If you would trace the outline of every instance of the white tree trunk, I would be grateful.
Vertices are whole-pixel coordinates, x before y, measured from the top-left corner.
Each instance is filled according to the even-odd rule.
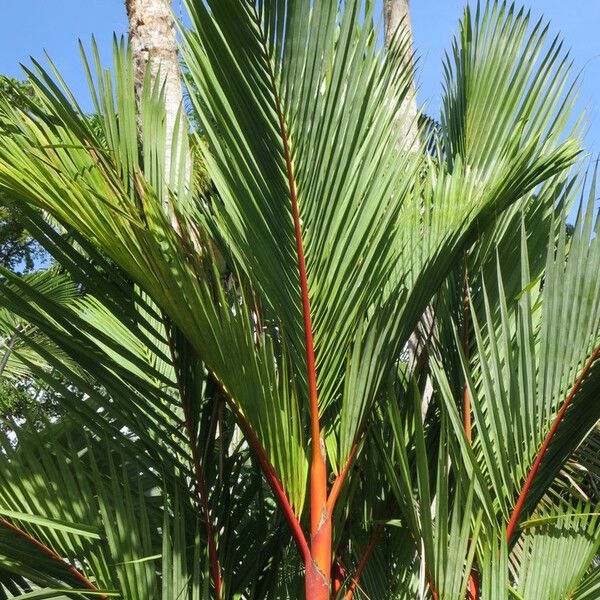
[[[136,98],[139,108],[148,61],[151,65],[151,79],[154,83],[160,71],[161,83],[165,85],[166,124],[166,134],[167,146],[166,161],[167,181],[171,157],[173,132],[178,112],[183,103],[183,93],[181,75],[178,58],[178,46],[170,0],[125,0],[129,24],[129,41],[133,57],[135,73]]]
[[[413,43],[410,13],[409,0],[384,0],[384,42],[387,49],[396,34],[406,36],[410,53],[406,58],[402,67],[410,71],[410,85],[409,90],[399,111],[398,120],[398,147],[411,152],[419,151],[416,90],[414,83],[414,63],[412,57]],[[432,305],[428,305],[419,323],[404,348],[409,367],[411,373],[415,370],[424,350],[424,345],[435,347],[436,332],[435,315]],[[433,391],[430,376],[427,375],[423,392],[421,412],[423,421],[425,419]]]
[[[398,27],[403,23],[412,39],[411,30],[411,24],[409,6],[409,0],[384,0],[384,24],[385,46],[389,47],[390,42]]]
[[[414,83],[414,66],[412,58],[412,33],[409,6],[409,0],[384,0],[383,8],[384,12],[384,40],[386,48],[389,48],[391,41],[396,33],[407,36],[410,52],[402,67],[410,71],[410,88],[399,112],[398,120],[399,136],[398,146],[409,151],[416,151],[418,147],[417,139],[418,135],[416,91]]]

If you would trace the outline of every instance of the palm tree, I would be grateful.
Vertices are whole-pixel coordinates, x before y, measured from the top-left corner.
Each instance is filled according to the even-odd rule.
[[[396,35],[382,58],[371,2],[319,3],[298,1],[187,1],[192,28],[182,31],[182,55],[198,132],[190,133],[180,112],[169,140],[164,87],[146,77],[137,109],[134,66],[124,41],[116,44],[112,77],[94,54],[84,60],[98,117],[90,122],[52,66],[26,71],[37,100],[21,108],[0,99],[0,186],[19,199],[24,223],[77,286],[78,297],[70,304],[4,269],[0,304],[29,326],[19,332],[19,345],[31,351],[12,355],[61,396],[68,416],[35,432],[22,428],[4,441],[0,493],[0,588],[7,597],[240,598],[466,598],[594,598],[600,583],[596,562],[599,528],[591,472],[597,410],[590,401],[598,389],[600,258],[590,201],[567,243],[563,215],[581,192],[582,180],[571,172],[581,152],[578,131],[567,128],[574,97],[567,57],[542,22],[530,26],[528,13],[501,2],[466,12],[445,66],[444,101],[440,125],[420,119],[419,149],[398,142],[399,112],[411,90],[406,36]],[[437,333],[414,370],[402,358],[403,349],[428,306],[434,307]],[[197,186],[185,166],[190,158],[209,175],[210,185]],[[422,393],[433,380],[433,394]]]

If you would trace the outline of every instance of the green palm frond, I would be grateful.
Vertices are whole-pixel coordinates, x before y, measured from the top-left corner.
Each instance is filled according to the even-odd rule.
[[[448,434],[445,425],[438,431],[426,432],[422,421],[421,398],[417,391],[409,391],[404,401],[409,406],[403,411],[399,409],[399,399],[389,401],[388,406],[392,440],[386,440],[387,434],[380,435],[379,444],[388,479],[402,517],[402,522],[410,532],[414,550],[420,561],[422,593],[426,588],[437,597],[459,599],[464,598],[476,549],[482,518],[482,509],[478,507],[473,483],[468,483],[468,475],[455,470],[455,477],[451,477],[451,469]]]
[[[5,381],[13,383],[33,376],[26,363],[32,363],[42,368],[52,368],[30,347],[25,338],[33,338],[38,345],[45,347],[48,352],[56,353],[63,360],[68,361],[67,356],[61,352],[57,346],[53,344],[37,329],[25,320],[18,318],[15,313],[5,309],[0,312],[0,333],[3,342],[0,357],[0,375]],[[78,294],[75,284],[68,276],[58,273],[55,268],[25,275],[21,278],[38,293],[46,297],[50,297],[59,305],[72,305]],[[10,288],[12,293],[19,295],[18,287],[5,278],[0,285]],[[21,302],[25,301],[21,296]]]
[[[586,437],[600,416],[592,400],[597,389],[596,349],[600,340],[600,325],[597,308],[600,297],[598,278],[600,259],[596,234],[592,236],[593,201],[589,201],[584,217],[583,212],[567,249],[566,233],[562,227],[556,245],[554,235],[550,237],[543,281],[532,280],[528,268],[526,230],[522,230],[522,291],[517,298],[506,298],[502,274],[498,268],[498,297],[490,296],[485,285],[481,290],[472,291],[472,295],[481,294],[484,306],[484,324],[480,323],[476,309],[472,311],[477,354],[469,358],[472,369],[463,362],[471,396],[477,440],[473,446],[472,459],[484,473],[502,519],[508,520],[545,440],[551,441],[532,482],[527,483],[523,516],[534,508],[564,464]],[[441,388],[457,434],[462,439],[462,428],[445,374],[438,370]],[[552,427],[568,399],[568,411],[562,416],[554,435]]]
[[[558,599],[576,597],[576,590],[589,570],[597,554],[600,541],[598,533],[598,514],[597,507],[581,505],[568,505],[564,504],[557,507],[549,514],[523,522],[521,526],[523,532],[518,546],[513,549],[510,559],[518,594],[526,600],[537,598]],[[545,559],[551,556],[560,557],[560,569],[551,561]]]

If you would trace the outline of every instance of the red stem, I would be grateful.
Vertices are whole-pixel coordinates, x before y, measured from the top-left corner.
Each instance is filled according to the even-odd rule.
[[[510,542],[511,537],[518,522],[519,517],[541,462],[572,400],[575,394],[580,387],[584,379],[600,352],[600,345],[594,349],[585,365],[554,421],[539,451],[533,464],[514,508],[506,530],[506,542]]]
[[[468,363],[469,357],[469,294],[467,253],[465,253],[464,262],[463,302],[463,350],[465,359]],[[472,442],[472,427],[471,402],[466,377],[463,388],[463,419],[465,434],[470,445]],[[468,600],[478,600],[478,581],[476,571],[473,569],[470,575],[468,586]]]
[[[343,564],[342,558],[339,556],[334,562],[332,568],[332,592],[333,598],[337,598],[338,595],[342,589],[344,583],[346,570]]]
[[[367,563],[373,552],[377,542],[382,534],[384,529],[383,525],[380,525],[374,535],[362,558],[355,574],[353,577],[347,594],[345,600],[351,600],[354,592],[358,584],[361,575]],[[439,596],[428,571],[426,571],[428,586],[432,595],[433,600],[439,600]]]
[[[184,414],[185,425],[193,460],[196,484],[204,517],[206,531],[209,549],[209,558],[216,598],[221,600],[222,596],[221,589],[222,583],[213,526],[211,520],[208,506],[207,493],[204,475],[198,452],[195,433],[193,428],[188,399],[181,379],[181,375],[175,352],[171,335],[167,333],[168,342],[180,398]]]
[[[279,121],[287,172],[295,234],[297,256],[302,302],[307,364],[308,389],[309,395],[311,419],[311,434],[313,449],[313,462],[315,457],[321,457],[321,444],[318,407],[318,400],[316,374],[314,348],[306,268],[302,239],[298,204],[292,163],[284,120],[274,81],[273,82],[273,89],[276,105],[276,110]]]
[[[74,567],[67,562],[52,550],[38,540],[28,534],[4,519],[0,518],[0,525],[9,529],[35,546],[49,556],[58,562],[63,566],[86,587],[93,592],[98,592],[98,588],[83,575]],[[100,600],[108,600],[106,596],[100,595]]]
[[[384,529],[384,525],[379,525],[372,537],[363,555],[355,573],[352,578],[344,600],[351,600],[359,582],[361,576],[369,560],[373,553],[377,543],[383,533]]]
[[[308,387],[311,416],[311,432],[313,447],[313,454],[320,455],[317,451],[320,447],[320,435],[316,373],[314,349],[307,277],[301,230],[299,211],[292,163],[284,120],[274,81],[273,82],[273,92],[275,97],[276,109],[279,121],[287,172],[295,234],[297,256],[302,302],[307,364]]]
[[[478,600],[479,596],[478,589],[478,574],[476,570],[472,569],[469,580],[468,589],[467,600]]]
[[[299,522],[295,514],[271,463],[250,425],[227,391],[218,380],[217,380],[223,392],[227,402],[234,414],[238,423],[250,445],[254,451],[270,486],[274,493],[276,500],[286,519],[290,528],[292,536],[296,543],[302,555],[305,564],[311,561],[311,554],[305,537]]]
[[[439,600],[439,598],[438,594],[431,581],[430,579],[428,582],[428,583],[432,596],[433,600]]]
[[[327,505],[327,480],[326,451],[321,439],[319,416],[316,371],[310,307],[307,277],[297,196],[291,156],[285,122],[274,75],[270,62],[268,49],[263,39],[263,48],[270,79],[282,141],[291,202],[292,214],[294,225],[297,257],[301,292],[306,351],[308,388],[310,406],[312,453],[310,480],[311,557],[312,563],[306,564],[307,600],[319,600],[329,598],[329,592],[332,558],[331,538],[332,534],[331,517]]]
[[[465,253],[464,268],[463,297],[463,349],[465,358],[468,362],[469,356],[469,329],[468,325],[469,309],[468,282],[467,257]],[[469,444],[472,440],[471,405],[470,396],[466,379],[463,388],[463,420],[465,433]]]

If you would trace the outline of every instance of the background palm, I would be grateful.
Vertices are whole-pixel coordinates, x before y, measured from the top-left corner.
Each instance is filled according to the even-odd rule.
[[[53,69],[28,71],[36,100],[0,103],[0,185],[19,201],[23,221],[77,287],[77,297],[65,303],[44,288],[4,270],[0,304],[28,326],[18,333],[23,350],[11,356],[60,394],[68,416],[35,432],[22,427],[5,438],[0,501],[0,587],[8,597],[120,596],[126,598],[315,598],[349,594],[373,598],[437,597],[462,599],[475,586],[482,598],[595,598],[600,580],[595,567],[597,523],[593,482],[580,466],[591,466],[595,435],[581,448],[599,417],[593,402],[598,383],[595,353],[599,338],[600,256],[593,229],[593,191],[571,239],[566,237],[561,217],[580,192],[581,180],[571,170],[581,150],[576,133],[566,129],[573,99],[566,58],[558,42],[546,44],[546,29],[505,3],[466,13],[447,63],[443,114],[438,128],[423,125],[419,151],[398,141],[402,102],[410,87],[406,42],[399,35],[384,58],[368,2],[325,3],[220,1],[187,3],[194,28],[183,32],[182,51],[192,106],[203,134],[189,133],[181,113],[167,164],[163,91],[148,78],[138,116],[130,56],[123,44],[116,44],[113,76],[102,70],[96,55],[86,66],[98,115],[90,122]],[[429,305],[435,314],[435,334],[415,370],[402,359],[403,347]],[[518,513],[514,505],[557,413],[569,395],[572,400]],[[472,412],[472,437],[465,432],[462,403],[464,382]],[[310,313],[301,293],[300,247],[305,258]],[[199,185],[189,161],[201,164],[212,183]],[[332,591],[311,590],[330,570]],[[332,522],[332,543],[321,535]],[[43,220],[39,207],[57,224]]]

